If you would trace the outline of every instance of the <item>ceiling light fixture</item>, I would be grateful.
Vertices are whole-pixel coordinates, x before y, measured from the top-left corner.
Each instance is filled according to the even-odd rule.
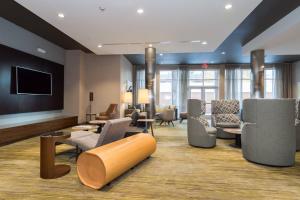
[[[144,12],[144,10],[140,8],[137,10],[138,15],[139,14],[143,14]]]
[[[160,44],[170,44],[172,42],[170,41],[162,41],[164,42],[160,42]]]
[[[147,45],[150,47],[153,47],[153,45],[151,44]]]
[[[65,17],[63,13],[58,13],[58,17],[60,18],[64,18]]]
[[[208,42],[204,41],[203,40],[202,45],[206,45],[207,43]]]
[[[99,6],[99,10],[102,12],[103,12],[107,9],[101,6]]]
[[[226,4],[225,7],[226,10],[228,10],[232,8],[232,4]]]
[[[39,53],[43,53],[43,54],[47,53],[46,50],[45,50],[41,48],[37,48],[37,50]]]
[[[202,41],[198,40],[195,40],[191,41],[191,43],[200,43]]]
[[[224,51],[220,53],[223,55],[225,55],[227,53]]]
[[[96,47],[101,48],[104,46],[101,44],[100,44]]]

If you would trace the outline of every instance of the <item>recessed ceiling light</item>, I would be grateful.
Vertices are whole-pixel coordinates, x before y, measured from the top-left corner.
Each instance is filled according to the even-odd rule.
[[[225,55],[227,53],[224,51],[220,53],[223,55]]]
[[[47,51],[41,48],[37,48],[37,50],[40,54],[41,53],[45,54],[46,52]]]
[[[170,41],[162,41],[164,42],[160,42],[160,44],[170,44],[172,42]]]
[[[228,10],[232,8],[232,4],[226,4],[225,7],[226,10]]]
[[[150,44],[147,46],[151,47],[154,45]]]
[[[206,45],[207,43],[208,42],[204,41],[203,40],[202,45]]]
[[[100,44],[96,47],[101,48],[104,46],[101,44]]]
[[[144,10],[140,8],[137,10],[138,15],[139,14],[143,14],[144,12]]]
[[[198,40],[195,40],[191,41],[191,43],[200,43],[202,41]]]
[[[65,17],[63,13],[58,13],[58,17],[63,18]]]
[[[158,54],[161,56],[163,56],[163,53]]]

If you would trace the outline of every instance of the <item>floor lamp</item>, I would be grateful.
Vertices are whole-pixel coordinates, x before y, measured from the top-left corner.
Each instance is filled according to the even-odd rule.
[[[150,103],[149,92],[149,90],[147,89],[139,89],[138,92],[138,104],[144,105],[142,111],[146,111],[145,109],[145,105]]]
[[[139,89],[138,92],[138,104],[144,105],[143,106],[143,107],[142,111],[146,111],[145,107],[145,105],[150,103],[150,99],[149,90],[147,89]],[[147,133],[148,131],[147,122],[145,122],[145,132]],[[148,113],[146,112],[146,120],[147,118]]]
[[[131,104],[132,106],[132,98],[133,100],[132,95],[133,97],[132,92],[126,92],[125,91],[124,96],[123,102],[128,104],[128,110],[130,107]]]

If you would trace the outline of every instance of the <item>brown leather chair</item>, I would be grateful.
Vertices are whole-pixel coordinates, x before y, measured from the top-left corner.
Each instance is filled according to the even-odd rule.
[[[105,112],[101,112],[100,115],[96,117],[96,120],[108,120],[113,119],[117,117],[117,112],[118,104],[110,104],[108,108]]]

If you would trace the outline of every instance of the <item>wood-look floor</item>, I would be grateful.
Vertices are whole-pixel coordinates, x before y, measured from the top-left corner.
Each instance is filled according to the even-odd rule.
[[[216,149],[202,149],[190,147],[187,143],[186,126],[177,124],[175,128],[171,127],[156,127],[155,132],[158,143],[157,151],[152,157],[107,186],[98,191],[83,186],[79,181],[76,172],[76,167],[72,152],[68,152],[73,148],[66,145],[59,145],[58,150],[57,162],[71,164],[72,168],[71,172],[62,178],[51,180],[44,180],[39,178],[39,137],[34,138],[6,146],[0,148],[0,200],[5,199],[11,200],[20,199],[128,199],[132,200],[139,199],[273,199],[284,199],[288,200],[295,199],[300,199],[300,153],[297,153],[296,166],[288,168],[272,168],[251,163],[243,159],[240,149],[234,148],[228,145],[234,140],[218,140]]]

